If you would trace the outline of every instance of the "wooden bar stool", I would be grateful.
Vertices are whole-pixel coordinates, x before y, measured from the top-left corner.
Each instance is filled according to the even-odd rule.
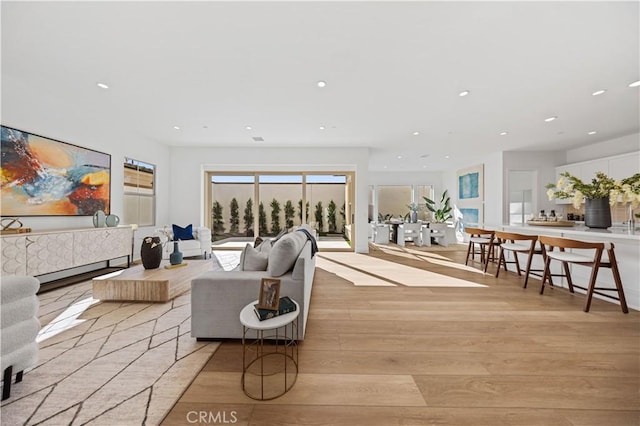
[[[518,253],[526,254],[528,257],[525,272],[525,278],[523,288],[527,287],[528,280],[530,275],[541,277],[544,269],[531,269],[532,260],[534,255],[542,255],[544,260],[546,256],[544,246],[540,244],[540,248],[536,248],[538,241],[538,235],[529,235],[497,231],[495,231],[495,237],[499,244],[499,250],[498,265],[495,276],[499,278],[500,268],[502,265],[507,272],[507,264],[515,264],[518,276],[522,276],[520,264],[518,258]],[[505,251],[513,252],[514,261],[507,261],[505,257]],[[550,275],[550,279],[552,286],[553,283]]]
[[[489,261],[491,259],[495,260],[494,247],[496,244],[495,235],[495,231],[469,227],[465,227],[465,232],[469,234],[469,242],[465,264],[468,265],[469,259],[473,262],[478,262],[474,259],[476,254],[480,254],[480,262],[484,267],[483,269],[486,274]]]
[[[539,241],[550,249],[546,251],[545,265],[540,293],[543,294],[546,281],[550,274],[550,263],[552,259],[562,262],[564,267],[570,292],[574,294],[574,287],[587,291],[587,297],[584,308],[584,312],[589,312],[592,299],[594,293],[609,298],[619,301],[623,313],[628,313],[628,309],[614,251],[614,244],[606,242],[588,242],[555,237],[540,236]],[[568,267],[569,263],[592,267],[589,283],[586,288],[573,283]],[[611,268],[616,288],[596,287],[596,279],[600,268]],[[566,249],[574,249],[593,250],[593,255],[587,255],[580,253],[566,251]],[[616,297],[600,291],[618,292]],[[608,259],[603,261],[602,256],[605,249]],[[555,251],[556,247],[560,251]]]

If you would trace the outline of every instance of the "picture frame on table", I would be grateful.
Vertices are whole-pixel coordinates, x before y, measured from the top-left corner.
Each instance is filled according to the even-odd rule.
[[[279,279],[269,278],[262,278],[260,287],[260,291],[258,303],[258,308],[263,309],[274,310],[278,310],[280,297],[279,298],[281,281]]]

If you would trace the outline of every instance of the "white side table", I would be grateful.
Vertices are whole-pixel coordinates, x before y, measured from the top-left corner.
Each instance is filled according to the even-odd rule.
[[[299,305],[294,300],[296,311],[282,315],[266,320],[260,321],[254,311],[254,305],[258,303],[257,299],[244,307],[240,313],[240,321],[243,326],[243,335],[242,339],[243,351],[243,370],[241,382],[244,393],[252,399],[261,400],[269,400],[277,398],[283,395],[293,387],[297,378],[298,370],[298,346],[297,348]],[[255,339],[250,339],[251,331],[255,332]]]

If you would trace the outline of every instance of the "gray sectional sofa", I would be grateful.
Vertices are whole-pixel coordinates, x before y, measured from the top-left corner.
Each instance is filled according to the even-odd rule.
[[[284,235],[274,243],[266,239],[257,249],[246,247],[241,257],[241,263],[237,269],[232,271],[208,271],[191,282],[191,336],[200,339],[242,338],[243,328],[239,320],[239,314],[243,307],[259,298],[261,278],[273,277],[281,280],[280,297],[289,296],[300,305],[299,324],[299,341],[304,339],[315,269],[316,259],[312,249],[316,242],[303,232],[295,231]],[[267,270],[249,270],[263,268]]]

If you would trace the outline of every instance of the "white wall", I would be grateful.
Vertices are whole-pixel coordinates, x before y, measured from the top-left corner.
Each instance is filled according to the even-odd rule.
[[[355,171],[355,200],[356,205],[355,230],[356,234],[355,251],[363,253],[368,252],[367,231],[367,192],[369,183],[368,170],[368,148],[350,148],[346,149],[324,148],[313,149],[301,148],[205,148],[198,147],[184,148],[172,147],[171,152],[171,185],[170,218],[173,223],[192,223],[204,224],[204,207],[205,171]]]
[[[157,190],[156,223],[164,223],[168,221],[169,186],[169,149],[165,145],[135,135],[131,130],[118,127],[118,123],[111,121],[105,121],[97,106],[68,104],[64,99],[53,99],[44,92],[22,85],[19,80],[3,74],[2,89],[2,124],[11,127],[50,138],[111,154],[111,213],[121,215],[123,202],[124,157],[129,157],[158,165]],[[92,216],[48,216],[46,217],[22,217],[21,222],[36,231],[93,227]],[[146,233],[152,233],[154,227],[136,231],[137,246],[134,252],[139,258],[139,242]]]
[[[586,146],[566,151],[566,162],[560,165],[568,164],[590,160],[632,152],[640,151],[640,132],[629,135]]]

